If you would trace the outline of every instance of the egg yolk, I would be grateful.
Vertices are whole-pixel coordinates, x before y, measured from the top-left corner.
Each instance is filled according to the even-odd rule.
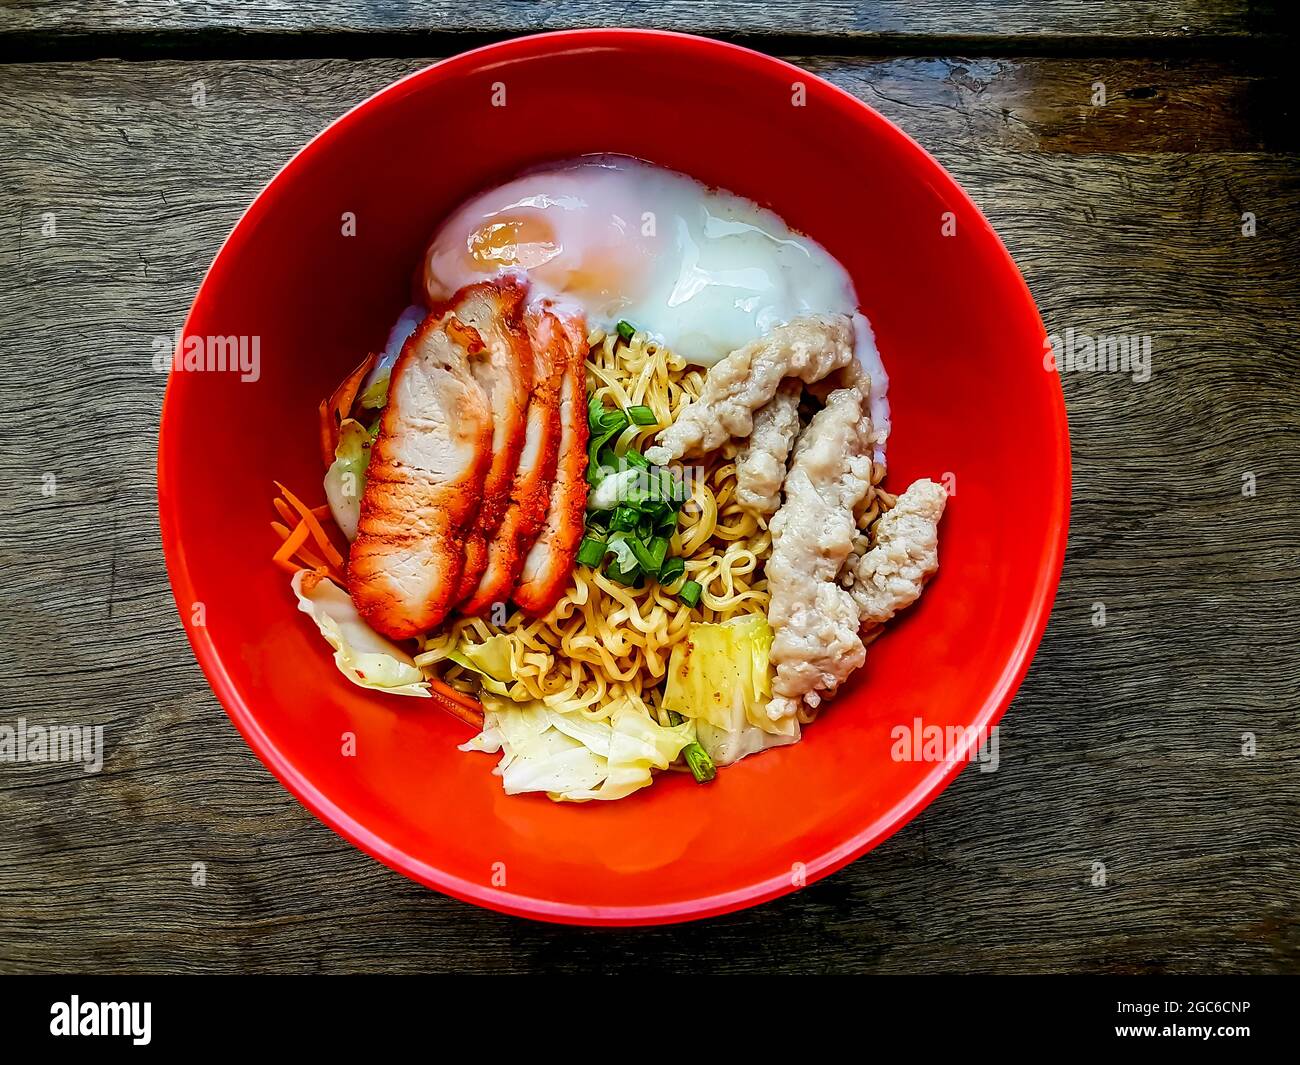
[[[562,249],[551,227],[545,219],[532,215],[525,215],[518,217],[495,217],[482,223],[470,233],[467,239],[467,251],[472,268],[485,272],[491,272],[504,267],[516,267],[526,270],[535,269],[559,255]]]
[[[466,237],[466,262],[471,271],[482,274],[494,274],[503,269],[523,270],[555,291],[579,297],[607,301],[639,291],[647,265],[636,251],[635,242],[622,242],[618,245],[584,241],[580,247],[566,247],[551,221],[538,212],[498,213],[480,222]]]

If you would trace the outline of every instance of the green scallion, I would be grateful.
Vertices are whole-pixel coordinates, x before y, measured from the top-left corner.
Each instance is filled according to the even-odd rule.
[[[639,513],[637,508],[624,504],[619,504],[614,510],[610,522],[610,528],[614,531],[630,531],[635,528],[639,519]]]
[[[594,487],[606,476],[606,467],[613,464],[604,462],[601,452],[612,438],[628,426],[627,416],[621,411],[606,411],[596,414],[594,406],[589,409],[589,423],[592,429],[588,445],[588,457],[587,480]]]
[[[716,767],[708,754],[698,742],[694,741],[682,749],[682,755],[697,782],[702,784],[713,780],[716,775]]]
[[[679,556],[674,556],[665,560],[660,567],[657,578],[660,585],[669,585],[685,572],[685,560]]]
[[[651,572],[657,574],[661,571],[664,561],[665,563],[668,544],[668,537],[656,536],[651,539],[648,544],[649,551],[655,562],[654,568]]]
[[[697,606],[700,600],[702,593],[702,588],[700,584],[692,580],[686,580],[676,594],[689,607],[693,608]]]
[[[628,544],[642,570],[651,575],[657,574],[662,566],[666,552],[667,540],[661,537],[655,538],[648,543],[637,537],[628,538]]]
[[[577,554],[577,560],[580,564],[591,567],[598,566],[605,553],[606,545],[603,539],[589,535],[584,537],[580,544]]]
[[[612,564],[606,568],[606,575],[617,582],[626,586],[633,586],[641,578],[641,570],[639,565],[633,565],[625,569],[620,569]]]
[[[630,323],[624,320],[622,320],[617,323],[616,329],[619,336],[624,342],[630,342],[635,334],[635,327]]]
[[[632,424],[640,426],[649,426],[657,423],[657,418],[651,408],[645,405],[635,405],[626,408],[626,413]]]

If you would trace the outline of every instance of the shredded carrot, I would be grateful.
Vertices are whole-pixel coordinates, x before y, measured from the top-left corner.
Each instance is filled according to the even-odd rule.
[[[349,416],[362,383],[377,361],[378,356],[372,352],[341,382],[327,402],[338,423]]]
[[[336,388],[330,396],[322,402],[318,410],[320,443],[322,458],[326,468],[334,461],[342,421],[349,417],[362,383],[376,363],[378,356],[371,352]]]
[[[299,548],[297,556],[310,569],[328,576],[342,587],[346,587],[346,582],[319,557],[305,548]]]
[[[459,719],[482,730],[484,718],[481,707],[476,711],[448,698],[435,691],[430,692],[438,706]]]
[[[284,520],[291,525],[299,521],[299,514],[282,499],[277,496],[273,502],[277,511]],[[333,520],[333,515],[328,503],[311,509],[312,514],[320,521]]]
[[[472,697],[461,692],[435,677],[428,677],[431,690],[446,698],[454,701],[472,711],[482,714],[482,705]]]
[[[318,409],[318,439],[322,462],[326,469],[334,462],[339,432],[328,400],[322,400]]]
[[[275,482],[288,503],[299,513],[328,563],[339,570],[343,569],[343,558],[325,532],[312,509],[308,508],[282,484]]]
[[[273,556],[273,561],[279,564],[288,562],[305,542],[309,533],[309,529],[305,521],[300,521],[297,526],[285,539]]]

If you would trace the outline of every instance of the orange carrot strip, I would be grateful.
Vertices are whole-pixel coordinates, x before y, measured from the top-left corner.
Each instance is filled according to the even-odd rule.
[[[292,527],[300,520],[299,516],[283,499],[276,497],[274,501],[275,508],[282,519]]]
[[[289,534],[274,554],[272,560],[278,563],[289,561],[306,540],[309,533],[309,529],[305,521],[300,521],[296,528]]]
[[[482,707],[478,700],[461,692],[435,677],[428,677],[431,690],[446,698],[456,701],[467,709],[482,714]]]
[[[439,692],[431,692],[435,703],[441,708],[466,723],[473,725],[481,730],[485,721],[481,710],[477,712],[463,706],[459,703],[444,697]]]
[[[361,385],[375,364],[378,356],[371,352],[336,388],[328,398],[322,401],[318,409],[319,429],[319,444],[324,465],[328,468],[333,463],[339,439],[341,422],[349,417]]]
[[[288,503],[298,511],[325,558],[331,565],[339,569],[343,569],[343,559],[321,526],[313,511],[305,506],[301,501],[279,482],[275,482]]]
[[[342,582],[324,561],[304,547],[299,549],[297,553],[299,559],[310,569],[314,571],[320,571],[330,578],[341,584]]]
[[[327,470],[334,461],[340,431],[335,419],[328,400],[322,400],[318,409],[318,441],[323,464]]]
[[[277,496],[273,502],[277,511],[285,521],[292,525],[299,519],[299,515],[282,499]],[[312,514],[320,521],[328,520],[333,521],[333,515],[329,504],[324,504],[312,509]]]
[[[299,547],[296,553],[298,559],[308,568],[314,571],[318,571],[342,584],[344,583],[325,562],[304,547]],[[278,522],[271,522],[271,527],[280,538],[282,542],[290,535],[290,529]],[[294,567],[295,571],[302,567]]]
[[[349,417],[361,384],[372,369],[378,357],[372,352],[342,381],[327,401],[331,412],[339,422]]]

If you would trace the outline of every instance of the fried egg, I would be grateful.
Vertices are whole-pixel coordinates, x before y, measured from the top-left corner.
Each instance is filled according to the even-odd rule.
[[[506,273],[523,274],[534,294],[609,331],[623,320],[663,343],[690,362],[706,367],[801,313],[856,313],[857,299],[848,273],[819,243],[790,229],[775,213],[737,195],[710,187],[682,174],[622,156],[593,156],[536,170],[473,197],[445,219],[428,246],[421,275],[426,298],[431,305],[447,299],[462,286]]]

